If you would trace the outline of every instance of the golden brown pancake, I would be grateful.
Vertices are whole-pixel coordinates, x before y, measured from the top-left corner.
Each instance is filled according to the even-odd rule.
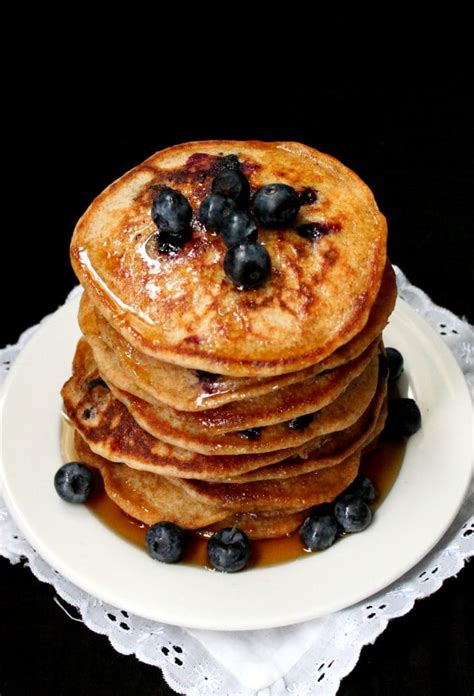
[[[294,456],[273,464],[262,467],[228,479],[229,483],[244,483],[255,481],[287,478],[314,471],[337,464],[348,457],[357,450],[370,444],[375,440],[384,428],[387,410],[386,403],[386,385],[381,382],[377,395],[366,411],[354,424],[342,431],[337,432],[320,439],[313,449],[306,456]]]
[[[219,437],[226,444],[216,448],[212,456],[194,455],[188,449],[173,447],[144,431],[121,402],[103,385],[97,384],[97,373],[90,349],[85,341],[80,340],[74,361],[73,376],[63,387],[62,394],[66,413],[94,451],[113,461],[123,461],[133,467],[147,469],[176,476],[184,476],[200,478],[224,478],[275,462],[297,453],[305,454],[316,447],[316,439],[349,426],[359,418],[368,406],[377,386],[378,363],[377,358],[368,366],[367,370],[350,385],[341,396],[319,412],[305,430],[290,430],[286,425],[270,426],[262,429],[260,440],[251,440],[234,433]],[[234,455],[229,457],[224,456],[226,450]],[[248,456],[238,456],[243,451]],[[270,454],[260,454],[266,451]]]
[[[336,464],[376,436],[378,429],[374,432],[374,424],[377,418],[385,420],[385,409],[380,413],[380,401],[385,391],[385,385],[381,384],[374,400],[366,411],[356,422],[348,428],[315,438],[301,447],[297,447],[264,454],[228,456],[223,455],[205,456],[167,445],[153,438],[139,428],[121,405],[99,386],[94,387],[92,400],[88,402],[88,413],[96,412],[86,420],[86,425],[77,412],[69,410],[71,421],[94,452],[113,462],[123,462],[136,469],[169,476],[191,478],[215,481],[243,481],[270,478],[282,478],[312,471]],[[270,468],[276,462],[281,462],[281,467]],[[119,413],[113,408],[114,404],[119,406]],[[102,402],[108,404],[104,411]]]
[[[152,434],[179,445],[187,446],[187,442],[179,442],[171,438],[173,431],[190,435],[194,433],[202,434],[203,430],[215,433],[224,433],[283,422],[302,415],[318,411],[344,391],[350,383],[366,369],[378,350],[378,340],[374,341],[365,351],[351,362],[334,369],[300,382],[252,399],[226,404],[217,408],[194,413],[179,411],[153,398],[134,383],[132,376],[121,370],[114,369],[114,356],[110,349],[90,334],[87,339],[92,349],[100,373],[118,399],[122,401],[142,426]]]
[[[360,333],[324,360],[306,369],[269,378],[234,378],[222,375],[204,375],[202,379],[197,372],[161,361],[138,351],[125,340],[94,308],[86,293],[82,296],[79,314],[79,324],[94,351],[95,358],[100,371],[103,364],[107,367],[112,383],[118,384],[126,378],[142,392],[178,410],[195,411],[218,407],[231,402],[263,395],[272,390],[308,379],[322,372],[339,366],[357,357],[380,335],[394,306],[396,295],[396,283],[391,265],[387,262],[381,287],[366,324]],[[113,376],[120,373],[123,378]]]
[[[102,362],[100,373],[119,400],[123,402],[142,426],[152,434],[170,443],[194,449],[202,439],[211,438],[215,435],[244,430],[248,428],[264,426],[281,423],[308,413],[314,413],[333,401],[358,377],[377,361],[379,344],[376,340],[358,357],[349,363],[306,380],[242,402],[234,402],[217,408],[199,412],[188,412],[178,411],[146,395],[121,373],[113,373],[109,369],[109,361]]]
[[[386,261],[386,224],[368,188],[353,172],[333,158],[298,143],[274,143],[223,141],[188,143],[159,152],[115,182],[97,197],[78,223],[71,243],[71,260],[76,273],[100,313],[134,348],[151,356],[179,366],[235,376],[263,377],[298,371],[321,361],[358,334],[364,328],[379,290]],[[317,192],[316,201],[301,208],[295,225],[316,222],[326,224],[327,233],[314,242],[303,238],[292,229],[276,230],[259,229],[259,239],[271,255],[272,271],[268,281],[259,289],[240,291],[226,278],[222,267],[226,249],[220,237],[207,232],[197,220],[199,205],[209,191],[222,155],[237,154],[253,191],[267,183],[282,182],[295,186],[299,191],[308,187]],[[188,198],[194,210],[191,240],[175,255],[160,254],[149,241],[156,231],[150,212],[154,192],[161,184],[176,188]]]
[[[237,484],[229,483],[210,483],[203,481],[184,479],[174,479],[177,485],[202,503],[219,506],[236,512],[305,509],[322,503],[331,501],[350,484],[357,475],[361,451],[357,451],[339,464],[294,477]]]
[[[159,521],[169,521],[191,530],[211,524],[228,516],[228,512],[206,503],[201,503],[174,485],[165,477],[147,472],[134,470],[122,464],[114,464],[93,453],[76,432],[75,444],[77,455],[81,462],[99,469],[107,495],[129,515],[147,524],[153,524]]]
[[[291,533],[302,523],[308,511],[282,511],[234,514],[229,515],[229,510],[220,510],[211,506],[203,505],[169,482],[164,477],[131,470],[119,464],[113,464],[93,453],[76,432],[75,443],[76,457],[86,464],[99,470],[104,483],[106,495],[127,514],[141,522],[150,525],[162,521],[171,521],[187,529],[202,529],[211,532],[224,527],[235,526],[242,530],[252,539],[276,538]]]
[[[333,422],[334,407],[345,417],[345,425],[356,419],[368,405],[376,390],[378,369],[378,355],[375,354],[362,372],[343,390],[326,389],[327,384],[318,386],[324,388],[325,402],[321,407],[322,392],[320,392],[304,401],[306,408],[305,413],[310,412],[314,419],[303,429],[291,429],[288,424],[291,419],[304,415],[298,410],[298,404],[294,404],[292,414],[282,409],[272,411],[272,417],[286,419],[282,422],[272,423],[270,416],[266,418],[262,408],[262,416],[257,410],[255,417],[250,411],[239,431],[221,432],[210,427],[211,420],[186,421],[187,412],[169,413],[117,388],[109,382],[113,395],[121,401],[138,424],[145,430],[155,437],[170,444],[204,454],[242,454],[250,452],[266,452],[301,445],[317,436],[327,433],[328,424]],[[259,435],[256,439],[246,436],[246,428],[261,427]],[[327,391],[332,391],[335,397],[328,403]],[[338,397],[343,401],[345,410],[343,412]],[[249,403],[249,408],[254,405],[247,402],[238,402],[234,405]],[[302,388],[301,393],[302,401],[306,396]],[[324,412],[334,404],[333,411]],[[264,396],[256,399],[264,399],[269,398]]]
[[[302,510],[304,511],[290,512],[281,511],[276,512],[238,513],[232,515],[225,519],[206,528],[206,532],[214,532],[226,527],[237,527],[246,533],[249,538],[253,540],[260,539],[268,539],[280,537],[290,534],[300,526],[309,512],[309,510]]]
[[[82,462],[99,470],[103,480],[106,493],[122,510],[134,518],[149,525],[162,521],[173,522],[186,529],[212,528],[213,523],[219,522],[214,529],[235,525],[247,533],[251,539],[273,538],[292,532],[299,526],[308,512],[308,509],[296,510],[245,512],[231,514],[228,509],[203,503],[164,477],[146,472],[136,471],[120,464],[113,464],[92,452],[76,432],[75,445],[77,456]],[[348,466],[345,472],[335,472],[332,477],[326,476],[322,484],[320,495],[321,502],[329,495],[335,496],[343,490],[339,488],[342,481],[348,480]]]
[[[145,401],[154,409],[159,411],[163,419],[179,421],[185,427],[202,425],[216,432],[226,432],[261,425],[264,417],[268,424],[304,414],[298,411],[300,402],[305,402],[304,408],[308,411],[319,410],[319,405],[346,388],[347,384],[364,370],[376,351],[378,340],[369,345],[363,353],[353,360],[337,368],[316,374],[301,382],[291,384],[277,392],[275,388],[260,396],[245,400],[245,404],[239,403],[228,403],[216,408],[203,410],[198,413],[181,411],[168,406],[140,388],[133,380],[130,375],[118,369],[113,352],[94,336],[88,335],[87,340],[93,351],[99,372],[111,387],[117,387],[117,397],[121,398],[120,391],[129,392],[140,400]],[[271,413],[273,402],[278,402],[278,416]],[[308,401],[310,391],[312,402]],[[282,404],[283,399],[287,405]],[[275,396],[278,392],[279,398]]]

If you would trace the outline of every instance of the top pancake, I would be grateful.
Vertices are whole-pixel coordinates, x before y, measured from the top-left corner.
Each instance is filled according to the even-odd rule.
[[[148,355],[184,367],[233,376],[272,376],[300,370],[321,361],[363,329],[379,289],[386,260],[386,224],[369,190],[355,174],[334,159],[300,144],[221,141],[187,143],[158,153],[111,185],[95,200],[78,223],[72,239],[71,256],[73,267],[97,309],[130,344]],[[223,260],[226,249],[220,237],[205,231],[197,218],[200,203],[209,191],[222,155],[237,154],[253,191],[270,182],[288,183],[300,191],[308,187],[318,192],[316,202],[302,206],[295,225],[316,221],[330,223],[333,230],[316,241],[305,240],[293,230],[259,230],[259,239],[269,252],[272,262],[272,273],[262,288],[240,291],[224,276]],[[193,206],[192,238],[176,256],[154,253],[146,242],[157,230],[150,216],[154,185],[162,184],[180,190]]]

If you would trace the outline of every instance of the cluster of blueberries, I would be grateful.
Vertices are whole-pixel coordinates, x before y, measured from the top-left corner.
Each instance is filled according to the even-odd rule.
[[[387,416],[384,428],[384,436],[389,439],[393,440],[407,438],[416,433],[421,427],[421,413],[414,399],[397,397],[399,398],[389,398],[387,405]],[[379,374],[381,378],[387,380],[389,388],[394,386],[403,372],[404,366],[403,356],[398,350],[392,347],[387,347],[384,355],[382,352],[379,357]]]
[[[283,228],[292,225],[301,206],[314,200],[307,192],[299,194],[288,184],[274,183],[261,187],[255,194],[250,205],[250,184],[242,172],[237,156],[230,155],[222,158],[219,170],[212,183],[211,193],[202,202],[199,212],[199,219],[208,231],[219,233],[228,249],[224,259],[224,271],[229,280],[240,289],[248,289],[258,287],[264,283],[271,271],[271,259],[265,247],[258,243],[258,225],[269,228]],[[157,250],[163,253],[175,253],[189,240],[192,209],[187,199],[178,191],[166,187],[154,198],[150,214],[158,229]]]
[[[369,479],[360,476],[332,503],[316,506],[304,521],[299,531],[301,539],[306,549],[313,551],[328,549],[341,534],[359,532],[367,528],[373,519],[370,505],[376,498],[375,488]],[[220,572],[236,572],[242,570],[248,563],[251,553],[251,543],[246,534],[237,528],[226,527],[214,533],[208,541],[208,559],[211,566]],[[153,559],[173,564],[182,558],[186,543],[186,532],[176,524],[164,521],[150,526],[147,532],[146,541],[148,553]],[[58,495],[68,503],[85,503],[92,492],[93,474],[87,466],[78,462],[69,462],[60,467],[55,475],[54,484]],[[388,415],[384,432],[387,438],[406,438],[418,431],[421,426],[421,415],[415,400],[407,398],[398,398],[388,401]],[[392,387],[403,371],[403,357],[395,348],[388,348],[380,361],[380,375]]]

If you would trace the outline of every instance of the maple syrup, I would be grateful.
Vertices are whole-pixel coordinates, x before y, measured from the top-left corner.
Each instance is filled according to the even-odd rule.
[[[361,461],[360,473],[372,481],[378,494],[377,499],[372,507],[376,509],[389,493],[398,475],[403,461],[406,445],[405,441],[393,442],[381,440],[379,445],[364,454]],[[128,541],[145,549],[145,538],[148,526],[128,515],[106,495],[100,474],[96,470],[94,490],[87,503],[88,508],[111,530]],[[257,567],[273,565],[305,556],[309,552],[305,550],[300,540],[298,530],[291,534],[274,539],[252,541],[252,555],[248,567]],[[190,534],[182,562],[202,567],[207,565],[207,537],[212,533],[204,531]],[[62,450],[64,461],[71,461],[76,459],[73,444],[73,428],[64,421],[62,433]]]

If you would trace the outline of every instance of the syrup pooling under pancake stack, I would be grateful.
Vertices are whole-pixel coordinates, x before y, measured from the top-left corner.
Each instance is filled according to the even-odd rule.
[[[311,506],[331,501],[356,478],[362,451],[375,440],[385,422],[387,385],[378,371],[383,332],[396,298],[395,277],[386,256],[386,225],[368,188],[349,170],[334,159],[300,144],[218,141],[185,144],[160,152],[115,182],[94,201],[77,226],[71,245],[72,264],[84,288],[78,319],[83,336],[76,349],[72,376],[62,389],[65,411],[74,426],[77,458],[101,471],[107,494],[128,514],[148,524],[166,520],[190,530],[235,524],[255,538],[276,537],[296,529]],[[216,189],[215,180],[230,168],[249,188],[235,197],[240,233],[244,217],[251,236],[243,248],[265,256],[265,273],[253,287],[238,286],[238,267],[228,260],[239,246],[227,249],[230,231],[214,229],[201,204]],[[189,213],[185,235],[173,246],[164,226],[151,215],[159,195],[178,195],[186,197]],[[294,196],[295,209],[284,225],[267,215],[259,202],[269,183],[287,186],[269,192]]]

